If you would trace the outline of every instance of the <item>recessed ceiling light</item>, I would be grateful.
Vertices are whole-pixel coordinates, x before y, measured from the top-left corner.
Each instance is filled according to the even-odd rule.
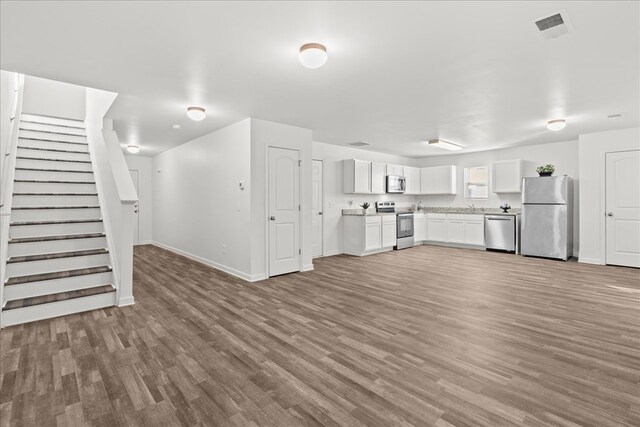
[[[610,119],[616,118],[620,118],[624,115],[621,113],[615,113],[617,114],[613,114],[606,116]]]
[[[140,151],[140,147],[136,145],[131,144],[127,146],[127,151],[133,154],[135,154],[139,152]]]
[[[444,149],[452,151],[458,151],[463,149],[464,148],[460,146],[443,140],[435,139],[436,140],[432,140],[428,141],[429,146],[433,146]]]
[[[554,119],[556,120],[552,120],[547,123],[547,129],[553,131],[558,131],[564,129],[566,125],[566,120],[564,119]]]
[[[176,124],[172,125],[172,128],[175,129],[180,129],[181,127],[181,125],[179,124]]]
[[[326,63],[328,57],[325,46],[321,44],[317,43],[308,43],[301,46],[299,54],[299,60],[302,65],[307,68],[314,69],[321,67]]]
[[[206,116],[205,109],[201,107],[188,107],[187,111],[187,115],[190,119],[196,121],[200,121],[207,117]]]

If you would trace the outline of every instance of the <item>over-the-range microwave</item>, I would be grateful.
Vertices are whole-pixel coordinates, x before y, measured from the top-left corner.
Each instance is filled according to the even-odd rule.
[[[393,194],[404,193],[406,190],[406,178],[402,176],[394,175],[386,175],[386,193],[395,193]]]

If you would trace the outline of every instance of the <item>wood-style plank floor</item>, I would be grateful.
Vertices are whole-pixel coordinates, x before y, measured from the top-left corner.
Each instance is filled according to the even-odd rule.
[[[2,425],[143,425],[300,426],[304,425],[431,426],[583,425],[588,426],[640,425],[640,271],[626,268],[586,265],[469,250],[427,246],[361,258],[338,256],[315,260],[315,271],[283,276],[251,284],[156,247],[146,246],[135,248],[135,306],[102,310],[3,329],[0,334],[1,354],[0,414]]]

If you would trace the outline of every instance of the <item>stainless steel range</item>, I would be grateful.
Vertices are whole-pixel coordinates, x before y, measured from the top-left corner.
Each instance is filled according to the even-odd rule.
[[[395,207],[395,202],[391,201],[384,202],[376,202],[376,213],[396,213],[396,240],[395,250],[398,250],[413,247],[414,243],[414,218],[413,213],[397,213]]]

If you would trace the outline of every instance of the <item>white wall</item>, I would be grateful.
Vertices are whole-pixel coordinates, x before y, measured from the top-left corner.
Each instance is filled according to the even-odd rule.
[[[239,180],[249,182],[251,174],[251,119],[246,119],[154,156],[153,160],[152,199],[152,232],[154,243],[161,245],[248,280],[251,278],[251,188],[241,191],[238,186]]]
[[[582,135],[579,139],[580,197],[580,213],[581,217],[580,240],[581,244],[579,260],[586,263],[605,264],[606,260],[605,219],[605,153],[610,152],[636,150],[640,150],[640,127]]]
[[[349,201],[354,202],[352,207],[357,208],[362,202],[368,202],[373,206],[376,201],[393,200],[400,206],[408,206],[416,202],[416,196],[402,195],[377,195],[345,194],[343,190],[343,160],[352,158],[370,161],[411,166],[415,165],[415,159],[360,149],[323,143],[314,141],[312,145],[312,156],[314,160],[323,160],[323,255],[326,256],[343,253],[342,228],[342,209],[349,208]]]
[[[252,209],[251,228],[251,270],[253,279],[264,278],[268,276],[268,222],[267,207],[268,181],[267,177],[268,165],[268,146],[298,150],[302,161],[300,173],[301,211],[302,220],[301,228],[302,271],[312,270],[311,199],[311,146],[312,134],[310,130],[288,125],[256,119],[251,119],[251,205]]]
[[[492,174],[491,165],[492,161],[519,159],[523,160],[523,177],[531,177],[538,176],[535,170],[537,166],[551,163],[556,167],[554,175],[568,175],[574,179],[574,255],[578,255],[580,242],[579,231],[580,227],[579,202],[579,189],[581,184],[579,178],[578,153],[578,141],[566,141],[566,142],[532,145],[472,153],[447,155],[418,159],[419,166],[457,165],[457,194],[448,196],[419,196],[418,200],[422,201],[425,206],[464,207],[473,204],[477,207],[497,208],[505,202],[516,208],[521,208],[521,193],[506,193],[496,194],[491,191],[491,178]],[[490,166],[489,175],[489,199],[465,199],[464,194],[464,167],[485,166]]]
[[[29,76],[25,76],[24,88],[23,113],[33,114],[74,119],[81,120],[85,120],[86,113],[85,108],[86,91],[85,87]]]
[[[0,70],[0,179],[4,179],[5,168],[8,158],[4,156],[9,147],[11,137],[10,130],[11,132],[10,119],[13,113],[14,96],[18,83],[18,74]],[[4,183],[0,183],[0,187],[4,190]],[[0,200],[4,201],[4,197],[0,197]]]
[[[129,170],[138,170],[138,193],[139,205],[138,209],[139,229],[139,244],[148,244],[152,242],[152,226],[153,216],[152,209],[153,209],[152,196],[153,160],[151,157],[132,155],[125,155],[125,159]]]

